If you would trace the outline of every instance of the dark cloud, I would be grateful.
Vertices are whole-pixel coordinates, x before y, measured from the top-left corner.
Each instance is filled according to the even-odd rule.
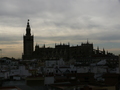
[[[120,26],[119,21],[120,23],[120,17],[119,19],[120,13],[120,9],[119,0],[46,0],[10,0],[12,1],[6,0],[1,0],[0,5],[0,44],[7,44],[5,45],[14,44],[19,44],[22,40],[23,33],[25,33],[25,31],[27,19],[30,19],[30,23],[32,30],[32,32],[35,36],[35,41],[37,42],[41,42],[49,44],[56,42],[66,42],[77,43],[82,42],[88,38],[92,41],[96,41],[93,43],[97,43],[97,41],[109,42],[117,40],[119,40]]]
[[[0,35],[0,42],[1,46],[3,44],[21,44],[20,40],[21,42],[22,40],[22,36],[12,35],[2,34],[4,35]]]

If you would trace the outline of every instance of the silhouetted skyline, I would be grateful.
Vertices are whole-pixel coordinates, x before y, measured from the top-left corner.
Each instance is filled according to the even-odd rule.
[[[119,13],[120,4],[119,0],[66,0],[51,0],[47,1],[39,0],[32,1],[32,0],[27,1],[21,0],[13,0],[11,1],[7,0],[3,0],[5,1],[1,1],[0,6],[1,7],[0,12],[0,49],[2,49],[2,56],[6,56],[11,57],[20,58],[22,57],[23,47],[23,36],[25,33],[27,19],[30,19],[30,24],[32,32],[32,33],[35,37],[35,41],[34,46],[36,43],[42,46],[45,44],[48,46],[54,47],[55,42],[56,43],[66,43],[70,42],[71,45],[79,45],[83,42],[87,42],[87,38],[91,43],[94,43],[94,48],[97,48],[98,45],[102,51],[103,48],[115,54],[119,54],[120,52],[120,34],[119,36],[120,30],[120,11]]]

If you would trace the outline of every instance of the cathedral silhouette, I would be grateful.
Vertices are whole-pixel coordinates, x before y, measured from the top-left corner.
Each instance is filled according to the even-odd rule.
[[[31,35],[31,30],[29,22],[29,20],[28,20],[26,28],[26,33],[23,37],[23,53],[22,58],[23,60],[38,59],[44,60],[48,59],[46,60],[51,59],[58,59],[62,58],[67,61],[67,60],[74,59],[78,60],[82,59],[91,58],[100,58],[102,57],[107,58],[111,57],[115,58],[115,55],[111,53],[105,52],[104,47],[102,51],[98,49],[100,48],[99,47],[96,49],[93,48],[93,43],[89,43],[87,39],[87,42],[85,43],[81,43],[81,45],[72,46],[71,47],[69,43],[67,44],[55,44],[55,48],[50,47],[46,47],[45,44],[41,47],[38,45],[35,46],[35,51],[34,48],[34,37],[35,36]]]

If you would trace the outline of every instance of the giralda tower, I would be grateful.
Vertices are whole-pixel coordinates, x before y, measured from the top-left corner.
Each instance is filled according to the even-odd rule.
[[[35,36],[31,35],[31,29],[29,24],[29,20],[28,20],[26,28],[26,33],[23,37],[23,52],[22,59],[27,60],[28,59],[32,59],[32,55],[34,46],[34,37]]]

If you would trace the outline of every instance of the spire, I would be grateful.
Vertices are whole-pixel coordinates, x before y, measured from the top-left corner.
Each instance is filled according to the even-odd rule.
[[[106,51],[104,49],[103,47],[103,51]]]
[[[99,54],[99,47],[97,45],[97,49],[96,54]]]
[[[103,53],[105,56],[105,51],[103,47]]]
[[[43,48],[45,48],[45,44],[44,43]]]
[[[70,45],[69,41],[68,44],[69,45]]]
[[[31,29],[29,23],[29,18],[28,20],[26,30],[26,35],[29,35],[30,37],[31,33]]]
[[[97,50],[99,50],[99,47],[97,45]]]
[[[87,45],[89,42],[87,37],[87,39]]]
[[[107,50],[107,56],[109,54]]]

